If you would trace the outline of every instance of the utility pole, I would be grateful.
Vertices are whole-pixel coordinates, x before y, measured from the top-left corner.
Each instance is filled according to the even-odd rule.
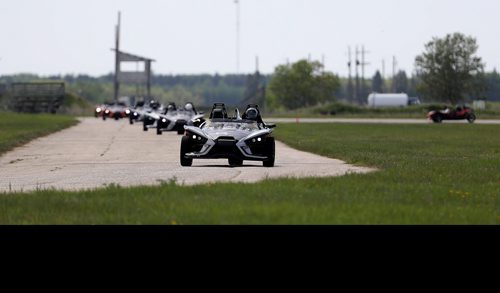
[[[326,58],[324,54],[322,54],[322,72],[324,75],[325,71],[325,66],[326,68],[325,62]]]
[[[259,70],[259,56],[256,56],[256,71],[258,74]]]
[[[385,59],[382,59],[382,78],[385,79]]]
[[[358,48],[358,46],[356,46],[355,55],[355,60],[356,64],[355,71],[355,91],[354,89],[355,95],[355,100],[358,104],[359,102],[360,86],[359,73],[359,69],[358,69],[361,64],[361,63],[359,60],[359,56],[360,52]]]
[[[392,73],[393,79],[396,75],[397,65],[397,61],[396,56],[393,56]]]
[[[121,16],[121,12],[118,12],[118,23],[115,30],[116,30],[115,51],[115,65],[114,86],[114,101],[116,104],[118,100],[119,90],[119,82],[118,75],[120,71],[120,36]]]
[[[365,59],[366,54],[371,53],[367,51],[366,51],[364,46],[363,44],[361,53],[362,55],[362,59],[361,63],[362,71],[362,79],[364,83],[365,75],[365,66],[370,65],[370,63],[366,62]]]
[[[240,4],[239,0],[234,0],[234,2],[236,5],[236,56],[237,72],[235,73],[239,74],[240,70]]]
[[[362,54],[361,66],[362,70],[361,85],[361,92],[360,92],[362,97],[360,101],[360,103],[363,103],[364,99],[364,96],[367,94],[365,90],[365,67],[368,65],[370,65],[370,63],[366,62],[365,57],[369,52],[365,50],[364,44],[362,47],[361,56]]]
[[[348,90],[347,88],[348,99],[351,99],[353,102],[355,99],[354,92],[353,92],[352,73],[352,55],[351,48],[349,45],[348,50],[348,75]]]
[[[395,82],[397,71],[397,61],[396,56],[393,56],[392,73],[392,89],[394,93],[396,90],[395,86]]]

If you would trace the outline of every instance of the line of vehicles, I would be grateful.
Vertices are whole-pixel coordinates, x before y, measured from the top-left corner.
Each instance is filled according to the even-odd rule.
[[[205,119],[203,112],[198,112],[193,103],[187,103],[182,107],[178,107],[174,102],[164,106],[153,100],[147,104],[140,102],[133,107],[128,107],[123,103],[116,103],[95,107],[95,117],[100,117],[104,120],[109,119],[128,119],[130,124],[142,123],[143,132],[155,128],[157,135],[161,135],[166,131],[174,131],[182,135],[180,153],[180,164],[184,167],[191,167],[194,159],[227,159],[230,166],[237,167],[243,165],[244,161],[261,161],[264,167],[275,167],[275,140],[272,134],[276,124],[268,124],[264,122],[258,105],[252,104],[247,106],[242,115],[237,107],[233,115],[229,115],[225,104],[221,103],[214,104],[211,110],[209,118]]]

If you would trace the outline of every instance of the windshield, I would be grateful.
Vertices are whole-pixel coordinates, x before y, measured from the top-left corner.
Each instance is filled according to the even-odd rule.
[[[252,131],[261,129],[258,126],[257,122],[252,121],[246,122],[247,121],[229,122],[217,122],[207,121],[202,127],[202,129],[209,130],[237,130]]]

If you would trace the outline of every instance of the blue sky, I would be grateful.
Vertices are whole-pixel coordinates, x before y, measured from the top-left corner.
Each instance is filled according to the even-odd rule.
[[[231,0],[2,0],[0,7],[0,75],[24,72],[43,74],[79,74],[101,75],[113,71],[113,56],[110,50],[114,44],[114,28],[118,11],[122,11],[122,50],[157,59],[152,69],[157,73],[169,74],[214,73],[233,73],[237,71],[236,44],[236,4]],[[425,43],[435,36],[442,37],[448,33],[459,32],[476,37],[480,47],[479,53],[489,69],[500,68],[500,24],[498,20],[500,0],[348,0],[240,0],[241,24],[240,72],[245,73],[255,71],[255,56],[259,55],[261,72],[272,73],[276,65],[309,57],[320,60],[325,56],[327,70],[347,76],[347,48],[364,45],[369,52],[366,57],[370,64],[366,69],[366,77],[382,67],[382,60],[386,61],[386,77],[392,73],[392,56],[397,56],[398,68],[412,72],[415,56],[423,51]]]

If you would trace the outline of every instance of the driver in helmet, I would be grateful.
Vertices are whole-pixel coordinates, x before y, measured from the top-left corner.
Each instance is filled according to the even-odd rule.
[[[242,119],[256,121],[259,125],[263,125],[265,128],[265,125],[260,115],[258,110],[255,108],[248,108],[243,115]]]
[[[153,100],[152,101],[151,99],[150,104],[151,109],[157,110],[159,107],[159,103]]]
[[[191,111],[189,112],[193,111],[194,113],[194,109],[193,104],[189,103],[187,103],[184,108],[185,108],[186,111]]]

